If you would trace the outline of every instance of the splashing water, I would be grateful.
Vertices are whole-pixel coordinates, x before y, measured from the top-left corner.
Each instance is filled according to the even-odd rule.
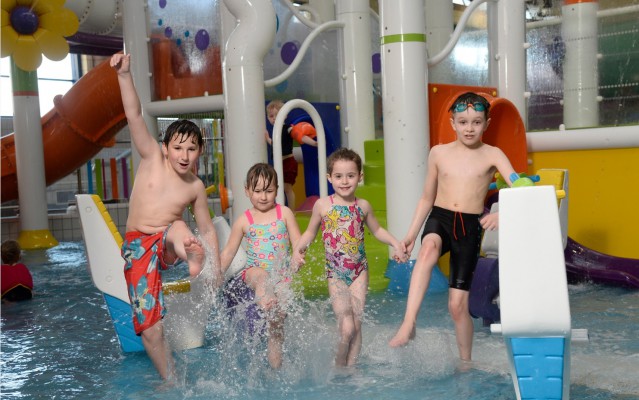
[[[79,243],[62,243],[52,250],[26,253],[24,260],[34,275],[36,297],[31,301],[2,305],[1,333],[2,398],[111,399],[334,399],[355,398],[432,399],[514,399],[514,394],[502,338],[491,334],[475,320],[474,364],[468,372],[459,372],[453,326],[447,311],[447,294],[427,295],[418,320],[416,339],[404,348],[390,349],[387,344],[404,315],[405,299],[385,293],[369,293],[363,321],[363,346],[359,364],[350,368],[333,367],[337,330],[330,302],[325,296],[306,298],[294,284],[281,304],[287,313],[282,369],[269,368],[265,336],[250,336],[239,328],[238,321],[230,319],[220,294],[211,290],[195,311],[208,310],[204,347],[175,352],[178,381],[174,386],[163,384],[145,353],[121,354],[103,298],[95,288],[87,271],[83,245]],[[591,340],[588,344],[572,344],[571,397],[577,399],[636,399],[639,387],[635,372],[639,369],[639,339],[636,334],[636,322],[639,318],[639,292],[588,284],[569,287],[573,328],[588,328]],[[178,266],[172,273],[178,278],[189,275],[186,268]]]

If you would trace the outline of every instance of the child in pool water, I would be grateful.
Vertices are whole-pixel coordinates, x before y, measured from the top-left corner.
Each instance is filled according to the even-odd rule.
[[[275,203],[278,187],[277,174],[273,167],[264,163],[259,163],[251,167],[246,177],[245,192],[253,207],[247,211],[234,222],[227,244],[221,253],[222,274],[228,269],[240,245],[245,249],[247,257],[247,265],[240,273],[243,281],[255,291],[256,302],[265,313],[268,320],[268,360],[272,368],[279,368],[282,363],[282,347],[284,339],[283,327],[285,314],[281,307],[279,295],[283,285],[288,284],[291,275],[288,264],[290,256],[290,248],[300,239],[300,231],[292,211],[288,207]]]
[[[361,350],[362,340],[361,328],[368,287],[368,265],[364,245],[364,223],[378,240],[395,248],[394,259],[405,262],[405,246],[379,225],[369,201],[355,197],[356,189],[363,177],[362,168],[362,161],[359,155],[350,149],[340,148],[331,154],[327,161],[327,177],[336,194],[318,199],[314,206],[307,230],[302,235],[293,253],[293,265],[305,264],[304,253],[320,227],[326,255],[326,274],[331,303],[338,322],[339,338],[335,359],[336,366],[351,366],[356,363]]]

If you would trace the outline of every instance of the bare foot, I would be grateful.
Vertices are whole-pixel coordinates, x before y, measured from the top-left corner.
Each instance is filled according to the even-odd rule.
[[[187,256],[187,261],[189,268],[189,272],[191,277],[196,277],[202,271],[205,257],[205,252],[203,247],[200,241],[196,237],[192,236],[184,239],[184,246]]]
[[[390,347],[398,347],[405,346],[411,340],[415,338],[416,332],[416,328],[414,324],[410,324],[405,322],[403,322],[399,329],[393,338],[389,342]]]

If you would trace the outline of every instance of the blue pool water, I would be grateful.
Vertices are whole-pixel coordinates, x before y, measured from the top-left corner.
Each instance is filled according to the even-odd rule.
[[[102,297],[91,282],[82,243],[66,242],[53,249],[27,253],[24,260],[33,273],[37,293],[33,301],[1,305],[1,398],[56,399],[281,399],[515,399],[502,338],[493,335],[477,321],[473,354],[474,368],[466,372],[458,371],[452,323],[447,314],[447,294],[428,295],[420,315],[417,339],[404,349],[390,349],[386,344],[403,316],[405,301],[403,297],[380,293],[370,294],[365,318],[362,357],[358,366],[346,370],[332,367],[332,351],[335,340],[335,324],[330,305],[324,298],[306,300],[299,296],[290,308],[286,328],[285,361],[281,372],[268,368],[263,342],[247,342],[228,326],[226,316],[216,308],[212,309],[204,347],[175,354],[180,383],[172,387],[164,386],[144,353],[124,355],[120,350]],[[639,291],[585,284],[569,287],[573,328],[588,328],[591,340],[589,344],[575,343],[572,348],[571,399],[639,399]]]

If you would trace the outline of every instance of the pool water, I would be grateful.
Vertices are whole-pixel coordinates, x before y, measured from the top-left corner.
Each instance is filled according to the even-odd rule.
[[[515,399],[502,337],[492,335],[476,319],[473,368],[465,372],[459,370],[452,322],[447,313],[446,293],[427,295],[420,315],[416,340],[403,349],[389,349],[387,342],[402,319],[405,297],[381,293],[370,293],[366,309],[362,355],[359,364],[353,368],[336,369],[332,364],[332,353],[336,338],[335,322],[329,302],[323,297],[305,299],[298,293],[288,309],[284,366],[277,372],[267,366],[264,341],[245,337],[230,326],[225,313],[215,306],[211,313],[204,347],[175,354],[178,383],[173,386],[163,384],[145,353],[122,354],[102,297],[93,284],[87,270],[83,243],[65,242],[53,249],[26,253],[24,260],[34,276],[36,295],[32,301],[1,305],[1,398],[110,399],[393,399]],[[639,291],[588,284],[569,287],[573,328],[587,328],[590,334],[590,343],[573,343],[572,350],[571,399],[639,399]]]

